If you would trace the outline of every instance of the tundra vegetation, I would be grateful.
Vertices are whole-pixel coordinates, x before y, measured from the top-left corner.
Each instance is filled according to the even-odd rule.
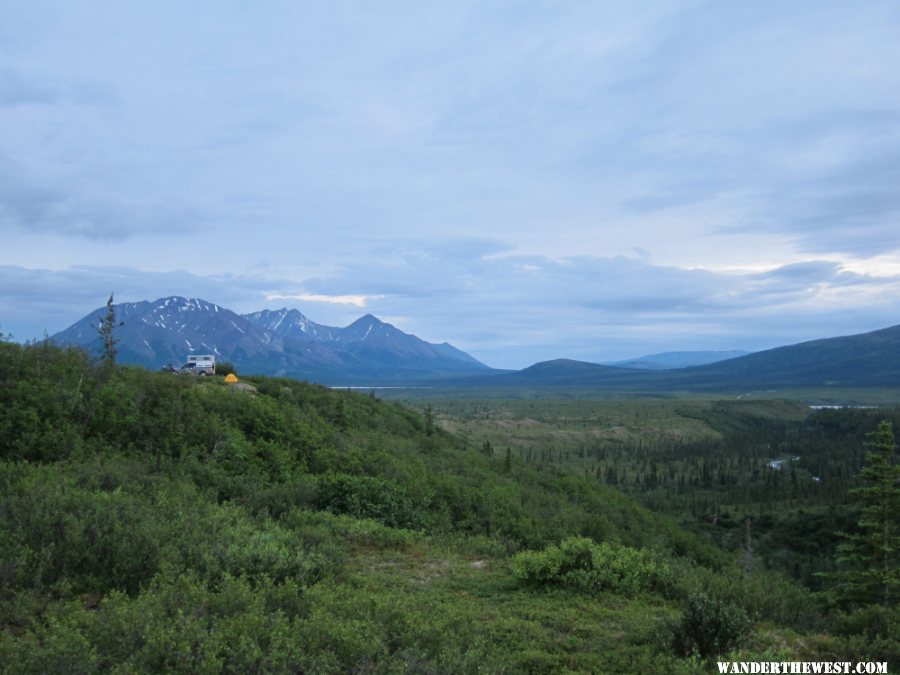
[[[504,421],[471,403],[431,401],[428,410],[292,380],[244,377],[256,390],[236,389],[217,377],[203,379],[93,363],[83,352],[41,344],[0,344],[0,672],[335,672],[715,672],[715,657],[739,660],[885,660],[898,664],[897,608],[877,595],[847,599],[846,575],[866,570],[873,560],[856,554],[845,569],[833,567],[840,532],[868,537],[871,515],[863,490],[874,478],[864,471],[866,434],[897,411],[808,411],[790,403],[652,402],[576,402],[573,407],[537,401],[506,404]],[[877,437],[889,468],[897,463],[892,439]],[[890,510],[898,486],[880,483]],[[896,550],[884,562],[896,571]]]

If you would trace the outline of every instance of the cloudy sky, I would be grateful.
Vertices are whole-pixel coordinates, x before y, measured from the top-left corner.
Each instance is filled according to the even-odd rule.
[[[900,322],[900,3],[865,0],[574,2],[321,2],[222,0],[156,2],[0,0],[0,331],[25,340],[61,330],[115,294],[119,302],[177,295],[202,298],[241,312],[293,306],[315,321],[341,326],[368,312],[431,341],[448,341],[495,367],[520,367],[555,356],[602,361],[667,350],[760,349],[808,339],[863,332]]]

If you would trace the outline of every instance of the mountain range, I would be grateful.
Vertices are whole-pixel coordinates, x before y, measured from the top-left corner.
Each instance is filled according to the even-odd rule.
[[[434,345],[367,314],[343,329],[315,323],[295,309],[265,310],[242,315],[207,301],[174,296],[157,300],[115,304],[116,321],[122,324],[115,329],[120,362],[156,368],[168,363],[181,365],[189,354],[214,354],[220,359],[234,363],[238,372],[302,378],[329,384],[383,384],[490,371],[488,367],[447,343]],[[51,341],[95,351],[99,343],[96,325],[107,309],[99,308],[68,328],[52,336]]]
[[[167,363],[182,364],[189,354],[211,353],[235,364],[239,373],[254,373],[307,379],[325,384],[348,386],[421,385],[478,388],[574,388],[608,392],[708,391],[713,392],[822,387],[900,387],[900,325],[853,336],[821,339],[749,354],[740,352],[668,352],[612,364],[598,364],[562,359],[538,363],[519,371],[494,370],[446,342],[434,345],[367,314],[342,329],[315,323],[295,309],[265,310],[241,315],[208,301],[174,296],[158,300],[116,304],[119,361],[155,368]],[[96,326],[106,310],[101,307],[50,339],[94,351],[100,346]]]
[[[616,366],[622,368],[627,368],[653,370],[663,370],[702,365],[744,356],[751,352],[740,350],[728,350],[726,351],[689,351],[667,352],[642,356],[637,358],[612,362],[606,362],[600,365]]]
[[[664,392],[668,391],[741,392],[779,389],[900,387],[900,325],[857,335],[829,338],[780,347],[704,365],[666,370],[633,369],[562,359],[538,363],[520,371],[473,379],[470,383],[495,388],[577,388],[608,392]]]

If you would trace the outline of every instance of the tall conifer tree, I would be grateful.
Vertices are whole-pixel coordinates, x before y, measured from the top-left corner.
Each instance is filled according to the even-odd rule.
[[[116,323],[116,315],[114,303],[114,294],[111,292],[107,304],[107,310],[104,316],[99,317],[99,325],[97,328],[102,346],[101,358],[104,363],[111,366],[115,365],[117,350],[116,346],[118,342],[114,335],[114,331],[115,327],[123,325],[122,323]]]
[[[838,561],[846,564],[848,568],[833,575],[838,582],[835,590],[838,600],[847,605],[862,605],[879,604],[887,607],[900,600],[900,568],[897,563],[900,552],[900,466],[895,461],[896,445],[892,425],[889,421],[882,421],[877,430],[870,435],[870,450],[858,477],[865,483],[851,492],[861,501],[862,509],[858,523],[859,531],[854,534],[843,534],[844,542],[838,545]]]

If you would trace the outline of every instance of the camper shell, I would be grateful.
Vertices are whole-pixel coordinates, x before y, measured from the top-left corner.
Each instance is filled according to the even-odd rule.
[[[190,373],[198,375],[214,375],[216,371],[216,363],[214,355],[189,355],[187,359],[186,363],[179,368],[179,371],[183,373]]]

